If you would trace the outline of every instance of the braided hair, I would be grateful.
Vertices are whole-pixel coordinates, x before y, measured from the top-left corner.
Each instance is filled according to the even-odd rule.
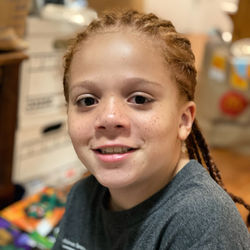
[[[102,17],[93,21],[81,32],[73,39],[64,57],[64,72],[63,83],[66,102],[68,102],[68,94],[69,70],[73,56],[79,48],[80,44],[96,34],[111,31],[116,31],[129,29],[130,31],[145,35],[150,39],[162,42],[161,47],[163,57],[167,64],[171,68],[172,76],[176,83],[181,96],[188,101],[190,101],[194,99],[195,88],[197,83],[196,78],[197,73],[194,65],[195,59],[194,55],[192,51],[190,41],[184,36],[176,32],[175,28],[171,22],[159,18],[153,14],[143,14],[136,11],[129,10],[124,12],[112,12],[104,14]],[[194,159],[205,166],[213,179],[227,192],[222,180],[220,173],[210,154],[207,144],[199,128],[196,120],[194,120],[191,131],[185,142],[189,158]],[[250,205],[246,204],[242,199],[228,192],[234,202],[241,204],[250,212]],[[247,219],[247,225],[250,226],[250,213]]]

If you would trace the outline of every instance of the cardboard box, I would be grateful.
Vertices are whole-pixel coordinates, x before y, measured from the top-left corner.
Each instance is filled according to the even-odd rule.
[[[0,3],[0,31],[1,33],[1,29],[12,28],[13,28],[16,33],[19,37],[23,37],[25,33],[26,23],[26,18],[29,11],[30,4],[31,0],[1,0]]]
[[[144,1],[142,0],[100,0],[88,0],[88,5],[89,7],[94,9],[99,14],[106,10],[115,9],[134,9],[139,11],[143,11]]]
[[[82,176],[85,169],[75,154],[72,144],[68,136],[66,127],[66,108],[63,94],[62,73],[62,56],[65,51],[54,49],[54,43],[56,39],[72,34],[76,28],[64,22],[56,22],[34,17],[28,17],[26,39],[29,43],[29,47],[26,52],[30,58],[22,64],[20,72],[18,119],[18,130],[16,131],[14,165],[13,174],[12,178],[14,183],[22,183],[25,187],[26,193],[30,194],[35,191],[46,185],[65,186]]]
[[[26,40],[29,44],[29,47],[26,52],[30,58],[22,64],[20,75],[20,80],[18,122],[18,129],[40,126],[43,122],[49,122],[52,118],[59,117],[57,118],[66,117],[66,110],[65,101],[63,93],[63,85],[62,81],[63,75],[62,68],[63,62],[62,58],[65,51],[63,50],[54,48],[54,42],[61,37],[70,36],[76,31],[77,27],[68,24],[64,22],[57,22],[34,17],[27,17],[27,31]]]
[[[40,125],[39,127],[17,130],[16,137],[15,152],[13,174],[12,178],[14,183],[27,184],[31,182],[39,181],[42,185],[65,186],[77,179],[79,179],[86,170],[82,163],[79,161],[67,132],[66,124],[66,120],[55,120]]]

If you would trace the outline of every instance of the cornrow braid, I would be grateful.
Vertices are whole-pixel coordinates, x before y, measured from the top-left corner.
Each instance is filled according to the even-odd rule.
[[[63,83],[66,102],[68,102],[68,94],[69,71],[72,59],[81,44],[90,37],[102,32],[113,31],[119,31],[128,29],[131,31],[146,35],[149,38],[157,42],[162,52],[162,55],[167,65],[170,69],[173,78],[177,85],[180,95],[190,101],[194,99],[194,96],[196,84],[196,77],[197,73],[194,65],[195,57],[192,51],[190,41],[184,36],[179,33],[177,33],[171,21],[164,20],[159,18],[153,14],[145,14],[130,10],[131,11],[106,13],[101,17],[93,21],[81,32],[72,40],[64,58],[64,72]],[[202,164],[205,165],[212,178],[226,191],[219,171],[211,156],[206,142],[195,120],[190,134],[186,140],[186,146],[188,153],[190,159],[195,159]],[[250,205],[246,204],[242,199],[230,193],[229,194],[235,202],[241,204],[250,211]],[[248,221],[248,227],[250,224],[250,214],[249,212]]]
[[[189,154],[189,156],[192,160],[192,156],[193,156],[193,159],[197,159],[197,160],[201,165],[202,163],[202,161],[199,150],[197,143],[197,141],[195,135],[192,130],[186,141],[188,142],[187,146],[188,150],[189,151],[187,152],[192,151],[192,155],[191,156]]]
[[[203,159],[208,169],[210,174],[217,183],[224,187],[220,173],[213,160],[211,156],[206,142],[199,128],[196,119],[193,124],[193,133],[197,144],[201,152],[202,156]]]

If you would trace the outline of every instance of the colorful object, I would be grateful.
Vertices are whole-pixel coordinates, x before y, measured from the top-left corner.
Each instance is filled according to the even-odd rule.
[[[25,209],[26,213],[28,217],[33,217],[39,219],[41,219],[45,217],[47,212],[49,212],[53,210],[58,207],[64,207],[65,203],[58,199],[55,193],[51,194],[53,195],[42,194],[42,195],[39,202],[32,203],[27,207]]]
[[[241,77],[243,78],[247,78],[247,70],[249,63],[249,59],[245,58],[234,58],[232,63],[233,63],[235,69],[237,74]]]
[[[41,224],[45,220],[47,221],[47,225],[50,224],[51,228],[46,228],[46,233],[58,224],[64,213],[65,209],[64,205],[65,203],[65,194],[54,189],[49,187],[47,187],[40,192],[32,196],[15,203],[1,211],[0,215],[21,229],[29,233],[41,230]]]
[[[48,239],[44,237],[43,237],[36,232],[34,232],[30,234],[30,237],[36,242],[40,245],[41,245],[45,247],[47,248],[45,249],[51,249],[53,246],[53,242],[52,242]]]
[[[241,94],[238,93],[234,91],[229,91],[222,96],[220,100],[220,108],[222,112],[226,114],[234,117],[240,115],[246,108],[248,104],[248,102],[246,98]]]
[[[51,249],[55,240],[57,232],[57,226],[64,213],[65,209],[66,192],[60,191],[50,187],[46,187],[40,192],[13,204],[1,211],[0,210],[0,215],[5,218],[0,218],[0,250],[16,250],[45,249]],[[26,232],[22,234],[21,230]]]
[[[226,60],[225,56],[219,53],[214,53],[211,59],[211,65],[208,72],[210,77],[211,78],[217,81],[222,82],[225,80],[226,74]]]
[[[30,250],[34,249],[39,250],[39,249],[44,250],[48,250],[52,248],[55,241],[56,236],[54,231],[57,229],[53,230],[51,235],[45,237],[41,235],[37,232],[35,231],[29,234],[25,233],[21,231],[6,220],[4,218],[0,217],[0,249],[3,250]]]
[[[214,54],[212,58],[212,66],[220,70],[223,70],[224,71],[226,67],[226,62],[225,57],[224,57],[221,55]]]
[[[233,67],[232,68],[231,77],[231,81],[230,81],[232,86],[237,89],[242,90],[244,91],[248,89],[248,82],[243,78],[237,74]]]
[[[33,241],[29,236],[28,234],[22,232],[9,223],[8,221],[3,218],[0,217],[0,249],[2,250],[13,249],[18,250],[16,249],[24,250],[28,250],[32,249]]]
[[[250,70],[249,59],[243,58],[234,58],[232,61],[231,73],[231,77],[230,81],[232,86],[237,89],[244,91],[248,89],[249,85],[250,75]]]

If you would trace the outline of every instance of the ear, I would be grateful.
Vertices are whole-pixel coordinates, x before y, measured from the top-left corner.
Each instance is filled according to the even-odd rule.
[[[179,125],[178,138],[182,141],[186,140],[191,131],[193,122],[195,118],[196,110],[196,104],[192,101],[188,101],[190,102],[185,103],[180,110],[180,118]]]

